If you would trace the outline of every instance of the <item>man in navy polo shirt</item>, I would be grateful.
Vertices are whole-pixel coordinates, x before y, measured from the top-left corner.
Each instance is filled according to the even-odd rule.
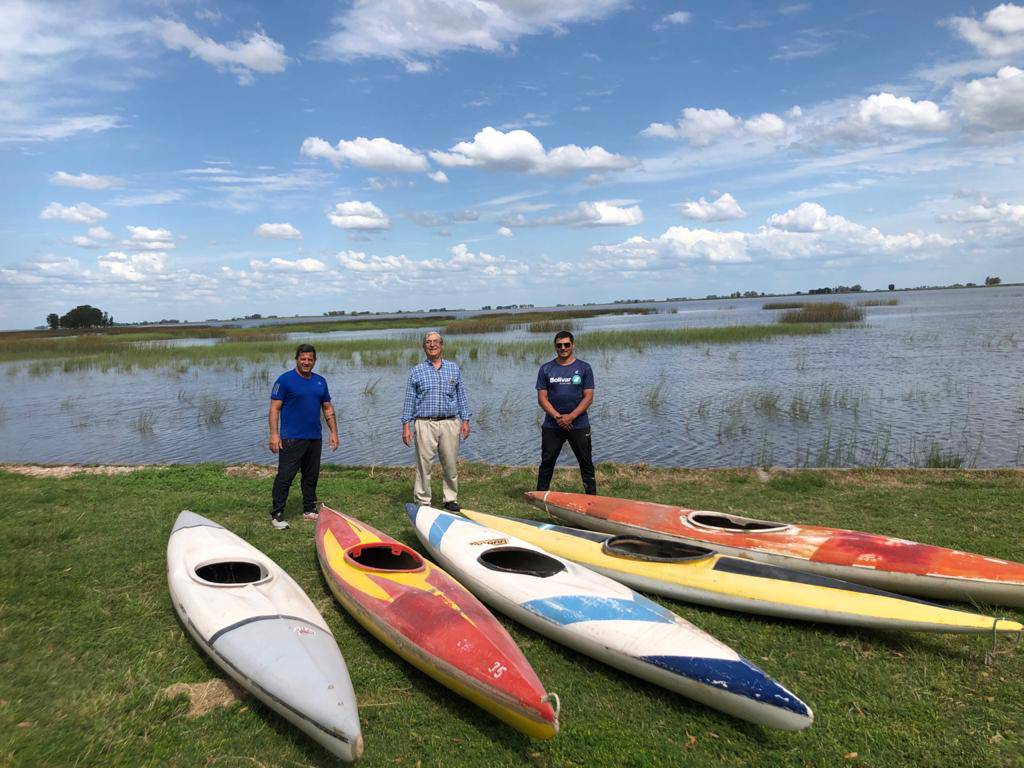
[[[556,358],[542,365],[538,374],[536,385],[538,403],[545,413],[542,429],[542,452],[537,484],[537,491],[548,491],[556,462],[564,444],[567,440],[579,464],[585,494],[596,494],[596,477],[592,457],[591,431],[587,411],[593,401],[594,391],[594,377],[591,365],[574,357],[575,346],[573,333],[561,330],[555,337]]]
[[[316,520],[316,490],[320,467],[322,440],[321,411],[331,432],[329,440],[332,452],[337,449],[339,442],[335,416],[326,380],[312,371],[316,361],[316,353],[313,345],[303,344],[298,346],[295,357],[295,368],[279,376],[272,389],[269,413],[269,449],[278,455],[278,470],[273,486],[271,520],[273,527],[283,531],[289,527],[283,516],[290,487],[296,473],[301,469],[301,488],[303,500],[304,520]]]

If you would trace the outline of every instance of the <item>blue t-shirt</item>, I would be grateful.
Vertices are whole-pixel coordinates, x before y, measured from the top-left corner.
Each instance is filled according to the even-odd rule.
[[[322,439],[321,412],[323,403],[330,402],[331,398],[325,378],[315,373],[308,379],[304,378],[293,369],[280,375],[273,386],[271,399],[283,401],[280,422],[280,436],[284,439]]]
[[[555,359],[542,365],[539,369],[536,386],[536,390],[547,390],[548,399],[552,406],[561,414],[571,413],[582,401],[585,389],[594,389],[594,377],[592,367],[584,361],[577,359],[571,365],[563,366]],[[585,412],[574,420],[573,429],[590,428],[588,414]],[[558,424],[546,413],[542,428],[559,429]]]

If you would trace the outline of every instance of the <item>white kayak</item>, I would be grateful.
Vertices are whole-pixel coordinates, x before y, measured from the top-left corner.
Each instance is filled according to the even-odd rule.
[[[348,671],[334,637],[310,599],[292,578],[267,556],[220,525],[194,513],[183,510],[174,524],[167,546],[168,583],[174,607],[186,629],[205,652],[234,680],[333,754],[347,761],[358,760],[362,753],[363,744],[355,697]]]
[[[731,649],[677,615],[619,583],[575,563],[551,555],[538,547],[456,515],[429,507],[406,504],[416,534],[433,558],[486,604],[551,639],[633,675],[744,720],[788,731],[802,730],[813,723],[813,713],[802,700]]]

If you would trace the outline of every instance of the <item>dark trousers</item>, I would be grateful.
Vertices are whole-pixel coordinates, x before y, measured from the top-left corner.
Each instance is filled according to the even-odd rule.
[[[548,491],[558,457],[565,442],[568,442],[578,462],[585,492],[592,495],[596,494],[596,478],[592,455],[591,428],[569,430],[542,428],[541,461],[538,474],[537,491]]]
[[[290,487],[296,473],[301,470],[301,480],[300,484],[303,500],[303,512],[316,512],[316,492],[321,460],[322,440],[300,439],[282,439],[278,457],[279,461],[277,474],[274,481],[272,495],[273,503],[271,515],[283,514]]]

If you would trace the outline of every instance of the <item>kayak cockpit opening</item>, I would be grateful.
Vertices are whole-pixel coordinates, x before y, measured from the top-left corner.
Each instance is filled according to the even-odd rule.
[[[400,543],[375,542],[355,545],[346,550],[345,557],[349,562],[364,570],[392,572],[413,572],[423,570],[425,566],[423,559],[419,554],[410,548]]]
[[[789,524],[752,519],[718,512],[702,511],[694,511],[685,516],[686,521],[696,527],[700,528],[730,532],[749,533],[782,532],[790,528]]]
[[[233,586],[255,584],[270,578],[270,572],[261,564],[250,561],[227,560],[208,563],[195,567],[194,571],[195,575],[200,581],[217,586]]]
[[[560,561],[544,553],[529,549],[514,547],[506,547],[489,550],[480,555],[478,561],[487,568],[495,571],[535,576],[545,578],[555,575],[565,570],[565,565]]]
[[[621,558],[653,562],[678,562],[702,560],[712,556],[713,550],[684,543],[631,535],[622,535],[609,538],[602,543],[602,551],[608,555]]]

